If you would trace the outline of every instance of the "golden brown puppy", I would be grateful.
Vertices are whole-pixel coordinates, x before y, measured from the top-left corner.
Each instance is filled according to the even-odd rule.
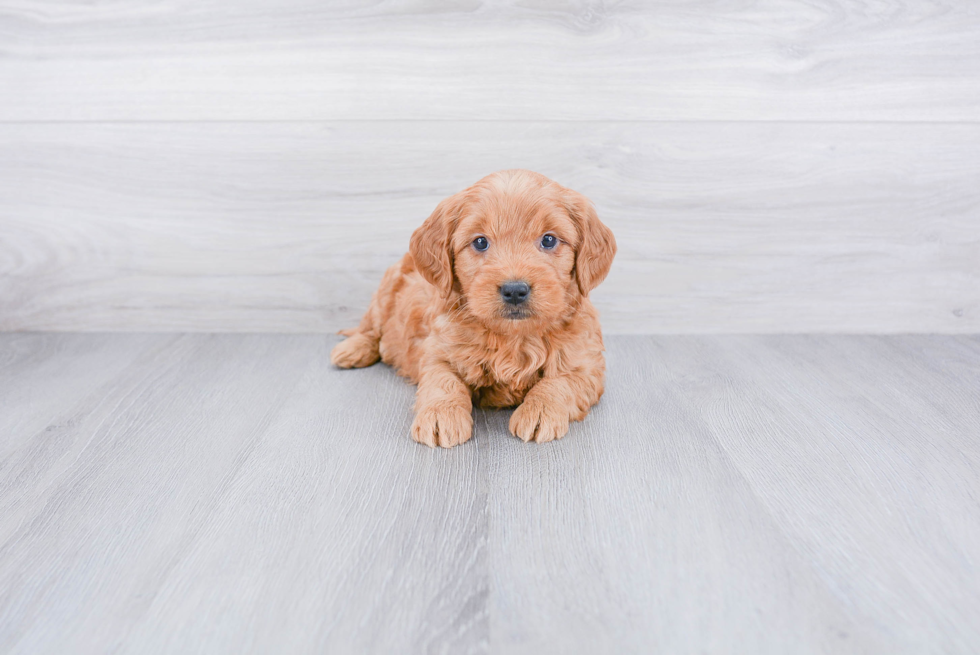
[[[589,199],[535,172],[511,170],[491,174],[467,189],[442,201],[412,236],[409,253],[386,272],[358,328],[341,332],[350,337],[333,348],[331,359],[339,368],[366,367],[381,359],[418,385],[412,437],[429,446],[452,447],[470,439],[472,431],[472,402],[484,407],[516,407],[509,424],[512,433],[524,440],[549,441],[566,435],[570,421],[582,420],[603,393],[604,371],[603,345],[598,315],[587,296],[606,276],[616,251],[614,235],[599,220]]]

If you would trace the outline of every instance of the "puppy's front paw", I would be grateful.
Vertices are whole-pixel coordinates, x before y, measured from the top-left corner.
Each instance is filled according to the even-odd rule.
[[[561,438],[569,431],[569,414],[566,408],[529,396],[512,414],[509,424],[510,432],[526,442],[533,440],[539,442],[545,442]]]
[[[432,447],[440,446],[444,448],[449,448],[463,443],[471,439],[473,421],[471,411],[459,406],[448,403],[444,405],[421,407],[415,417],[411,430],[413,439],[417,442]]]
[[[341,368],[357,368],[370,366],[378,361],[380,357],[377,342],[362,334],[356,333],[339,343],[332,349],[331,356],[332,363]]]

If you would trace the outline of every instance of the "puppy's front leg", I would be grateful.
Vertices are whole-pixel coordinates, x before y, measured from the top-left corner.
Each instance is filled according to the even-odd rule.
[[[421,372],[416,397],[416,414],[412,427],[412,436],[415,441],[433,447],[438,446],[449,448],[463,443],[471,439],[473,422],[470,390],[446,363],[428,363]]]
[[[584,419],[592,405],[597,402],[602,393],[603,375],[602,370],[589,373],[566,374],[553,377],[544,377],[529,390],[523,402],[513,413],[509,425],[510,432],[524,441],[545,442],[561,438],[568,432],[570,422]]]

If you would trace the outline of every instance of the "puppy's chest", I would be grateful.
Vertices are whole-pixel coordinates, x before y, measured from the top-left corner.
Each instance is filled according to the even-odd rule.
[[[547,353],[541,348],[495,348],[485,345],[464,350],[459,360],[455,363],[458,374],[473,392],[474,400],[482,407],[507,407],[519,404],[530,389],[542,376]]]

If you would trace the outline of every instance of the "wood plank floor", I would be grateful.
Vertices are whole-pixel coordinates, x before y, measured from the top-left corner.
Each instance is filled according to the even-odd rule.
[[[474,441],[450,451],[426,449],[409,441],[413,389],[382,365],[359,371],[336,371],[327,358],[336,337],[296,335],[3,334],[0,341],[0,647],[3,653],[180,653],[459,652],[972,653],[980,646],[980,337],[642,336],[609,338],[607,394],[588,419],[557,444],[525,445],[506,434],[507,412],[478,412]]]

